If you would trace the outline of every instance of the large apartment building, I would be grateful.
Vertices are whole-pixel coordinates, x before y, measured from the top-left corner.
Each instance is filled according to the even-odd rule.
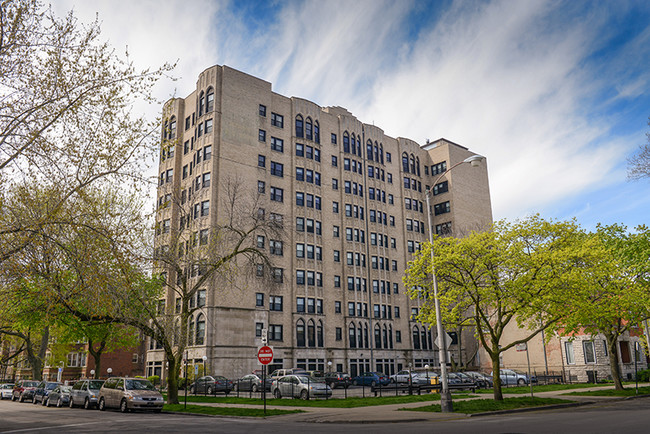
[[[346,371],[354,375],[371,369],[391,374],[404,367],[438,366],[435,329],[414,320],[422,300],[410,299],[402,280],[407,263],[432,229],[434,233],[461,236],[469,231],[484,229],[492,220],[486,161],[477,168],[465,163],[445,174],[446,170],[475,153],[444,138],[421,145],[410,139],[389,137],[377,126],[363,123],[342,107],[321,107],[308,100],[274,93],[270,83],[225,66],[212,66],[199,75],[196,89],[188,97],[169,100],[163,109],[163,142],[173,144],[163,147],[159,173],[156,249],[167,249],[167,240],[184,228],[201,235],[233,209],[227,199],[234,181],[249,199],[254,197],[258,214],[276,222],[284,228],[282,238],[272,239],[260,234],[254,242],[272,258],[274,283],[248,275],[237,277],[243,284],[232,285],[217,277],[208,280],[195,301],[199,308],[190,324],[189,364],[206,363],[205,371],[234,378],[260,368],[255,355],[265,332],[275,355],[269,369],[299,367],[310,369]],[[453,336],[452,355],[465,358],[477,350],[470,331],[467,336]],[[160,371],[165,364],[163,353],[151,342],[147,357],[147,375]],[[426,189],[432,188],[432,228],[427,228]],[[164,303],[173,306],[175,294],[170,290]],[[190,219],[183,218],[182,207],[189,207]],[[173,270],[158,270],[175,280]]]

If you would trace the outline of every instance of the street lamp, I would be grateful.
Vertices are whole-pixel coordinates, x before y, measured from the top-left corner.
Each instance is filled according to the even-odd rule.
[[[429,375],[429,371],[428,373],[430,366],[427,364],[426,363],[425,367],[427,382],[427,384],[430,384]]]
[[[328,367],[328,371],[331,372],[332,362],[330,361],[327,362]]]
[[[91,377],[92,378],[94,379],[95,377],[95,371],[94,369],[90,371]]]
[[[110,378],[113,370],[111,370],[113,369],[109,367],[108,369],[107,367],[107,373],[109,378]]]
[[[202,357],[203,362],[203,366],[204,370],[203,375],[206,376],[207,374],[206,369],[206,365],[207,357],[208,356],[204,355]]]
[[[430,199],[432,192],[432,186],[426,192],[427,215],[429,226],[429,241],[431,245],[431,270],[435,311],[437,326],[438,341],[439,359],[441,371],[440,379],[441,381],[441,412],[453,412],[453,405],[450,391],[448,385],[447,366],[447,352],[445,334],[444,328],[442,322],[440,307],[438,296],[438,288],[434,263],[433,236],[433,228],[431,218],[431,212]],[[453,169],[464,163],[470,163],[473,168],[479,166],[484,157],[479,155],[473,155],[455,164],[450,167],[437,178],[433,184],[433,186],[437,185],[441,178]]]

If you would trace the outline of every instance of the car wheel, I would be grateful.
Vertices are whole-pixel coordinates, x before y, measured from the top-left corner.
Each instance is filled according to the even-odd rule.
[[[22,403],[23,401],[24,403],[24,396],[21,394],[19,397],[18,401]]]
[[[11,401],[14,402],[15,402],[16,398],[14,394],[12,392]]]
[[[524,379],[519,379],[517,383],[520,386],[524,386],[526,383]]]
[[[371,387],[374,387],[372,388],[376,387],[376,383],[377,385],[376,381],[373,380],[371,383]]]
[[[37,403],[36,397],[34,395],[32,398],[32,404],[36,405]]]
[[[91,409],[91,405],[90,402],[88,398],[86,398],[84,402],[84,409],[88,410]]]
[[[103,397],[101,398],[100,398],[98,406],[100,411],[105,411],[106,409],[105,405],[105,401]]]
[[[56,406],[57,408],[61,408],[63,406],[63,402],[61,398],[58,398]]]
[[[74,408],[74,402],[71,396],[68,403],[69,408]]]
[[[129,411],[128,406],[126,399],[122,399],[121,403],[120,404],[120,410],[122,413],[126,413]]]
[[[207,389],[207,393],[208,395],[212,395],[213,393],[213,389],[212,387],[208,387]]]
[[[251,389],[253,393],[256,393],[258,390],[258,388],[256,384],[253,384]]]
[[[190,394],[195,394],[195,389],[192,385],[192,387],[190,387]]]
[[[276,389],[273,394],[276,399],[278,399],[282,398],[281,391],[280,393],[279,389]]]
[[[45,396],[41,402],[42,406],[49,406],[49,399],[46,397]]]
[[[354,386],[359,386],[359,382],[356,380],[354,380],[353,383]]]
[[[302,390],[300,394],[300,399],[304,400],[308,400],[308,394],[307,390]]]

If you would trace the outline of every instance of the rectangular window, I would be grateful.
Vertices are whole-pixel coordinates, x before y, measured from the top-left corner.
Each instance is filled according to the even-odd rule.
[[[339,288],[340,286],[340,276],[336,275],[334,277],[334,287]]]
[[[201,216],[208,216],[209,214],[209,201],[205,201],[201,202]]]
[[[258,181],[258,193],[263,194],[265,193],[265,182],[263,181]]]
[[[209,187],[210,186],[211,178],[211,173],[209,172],[202,174],[202,184],[203,188]]]
[[[265,237],[262,235],[258,235],[257,238],[257,247],[263,249],[265,246]]]
[[[342,339],[342,328],[340,327],[336,327],[335,330],[335,337],[336,341],[341,341]]]
[[[266,117],[266,107],[265,105],[259,104],[259,115],[265,117]]]
[[[305,298],[303,297],[297,297],[296,302],[296,311],[299,313],[304,313],[305,311]]]
[[[271,125],[275,126],[279,128],[283,128],[283,116],[272,112],[271,115]]]
[[[296,231],[299,232],[304,232],[305,228],[305,219],[302,217],[297,217],[296,220]]]
[[[584,359],[586,364],[592,364],[596,363],[596,357],[594,347],[594,342],[592,341],[583,341],[583,347]]]
[[[450,211],[450,203],[451,202],[447,201],[442,203],[434,205],[434,215],[438,215],[451,212]]]
[[[304,206],[304,193],[302,192],[296,192],[296,205],[299,206]]]
[[[281,296],[270,296],[269,299],[269,310],[274,311],[281,311],[283,310],[282,305],[283,297]]]
[[[282,283],[283,281],[283,269],[281,268],[274,268],[273,271],[273,277],[274,281],[278,283]]]
[[[283,164],[281,163],[273,162],[272,160],[271,165],[271,174],[278,177],[283,177]]]
[[[296,257],[300,258],[304,258],[305,256],[305,247],[304,243],[297,243],[296,246]]]
[[[212,132],[213,128],[213,119],[207,119],[205,122],[205,132],[206,134]]]
[[[338,160],[337,156],[334,156],[334,154],[331,158],[331,163],[333,167],[337,167],[338,161]]]
[[[271,137],[271,149],[278,152],[283,152],[283,140],[275,137]]]
[[[434,186],[433,191],[434,196],[448,191],[448,181],[444,181],[444,182],[439,183]]]
[[[337,135],[333,133],[331,135],[331,143],[333,144],[337,144]]]
[[[259,129],[258,132],[258,140],[262,142],[265,142],[266,140],[266,131],[262,129]]]
[[[256,293],[256,306],[259,307],[263,307],[264,305],[264,294],[262,293]]]
[[[266,168],[266,164],[265,162],[266,160],[265,156],[260,154],[259,156],[258,154],[258,167]]]
[[[269,240],[269,244],[270,254],[281,256],[283,255],[283,243],[282,241],[274,240]]]
[[[263,323],[255,323],[255,330],[256,328],[255,336],[258,337],[262,338]]]
[[[272,201],[283,202],[283,189],[275,187],[270,187],[270,198]]]
[[[565,342],[565,351],[567,364],[575,364],[575,361],[573,347],[573,342],[568,341],[570,342]]]
[[[271,324],[270,326],[269,324],[268,339],[270,341],[282,341],[283,339],[283,326],[281,325],[275,325]]]

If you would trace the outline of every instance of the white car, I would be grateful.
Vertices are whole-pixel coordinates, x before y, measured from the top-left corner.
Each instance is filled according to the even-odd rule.
[[[391,376],[390,377],[391,383],[408,384],[411,380],[413,385],[428,384],[432,384],[432,380],[438,376],[435,372],[431,371],[411,370],[413,371],[406,370],[402,370]]]
[[[14,386],[14,384],[10,383],[0,384],[0,399],[11,399],[12,395],[12,391]]]

